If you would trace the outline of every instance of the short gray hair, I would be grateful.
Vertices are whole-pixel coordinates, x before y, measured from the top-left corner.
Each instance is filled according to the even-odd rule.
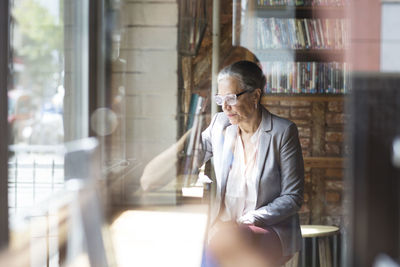
[[[266,79],[261,69],[257,64],[250,61],[238,61],[228,66],[223,68],[219,73],[217,78],[218,82],[229,77],[235,78],[238,81],[241,88],[248,91],[252,91],[258,88],[263,92],[266,83]]]

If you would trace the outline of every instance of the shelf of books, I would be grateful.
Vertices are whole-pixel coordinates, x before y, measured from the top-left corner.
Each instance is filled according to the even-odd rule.
[[[348,80],[347,63],[343,62],[307,62],[262,61],[261,63],[267,82],[263,92],[269,94],[273,93],[306,94],[319,94],[323,93],[330,94],[344,94],[348,92]]]
[[[255,49],[292,49],[305,50],[309,49],[316,50],[327,50],[332,49],[336,51],[341,50],[346,48],[347,38],[345,30],[347,27],[345,19],[319,19],[297,18],[280,18],[272,17],[262,18],[256,18],[256,30],[255,32],[256,36]]]
[[[264,91],[268,94],[310,95],[333,94],[345,94],[350,91],[348,73],[349,67],[345,60],[345,54],[348,47],[348,21],[345,17],[345,7],[348,3],[344,0],[239,0],[242,10],[240,20],[236,17],[235,29],[239,28],[238,39],[241,45],[248,48],[256,55],[260,62],[267,79],[267,83]]]

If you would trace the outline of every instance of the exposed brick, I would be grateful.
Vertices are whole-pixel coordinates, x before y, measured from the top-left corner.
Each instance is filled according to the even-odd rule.
[[[340,101],[341,102],[337,101],[333,101],[328,103],[328,111],[335,112],[337,112],[342,113],[344,110],[344,102]]]
[[[336,144],[327,143],[326,145],[325,143],[325,151],[327,156],[340,156],[340,146]]]
[[[343,224],[342,223],[343,220],[341,215],[337,215],[333,216],[327,216],[323,218],[323,224],[326,225],[340,226],[339,227]]]
[[[328,142],[343,142],[343,132],[326,132],[325,135],[325,140]]]
[[[343,169],[326,169],[326,176],[332,178],[343,178]]]
[[[298,127],[300,126],[311,125],[311,121],[308,119],[306,120],[296,119],[291,121],[294,122]]]
[[[289,118],[289,110],[288,108],[276,107],[269,107],[268,109],[271,113],[285,118]]]
[[[310,145],[310,138],[300,138],[300,142],[301,146],[303,149],[307,149]]]
[[[305,193],[304,194],[304,202],[308,202],[309,200],[309,194]]]
[[[310,202],[311,202],[312,211],[311,215],[313,223],[318,224],[316,223],[321,223],[321,216],[323,215],[326,197],[325,196],[325,185],[324,180],[325,174],[323,169],[317,168],[312,168],[311,172],[312,188],[312,192],[310,196],[311,198]]]
[[[342,113],[329,113],[327,114],[326,115],[326,121],[327,125],[331,125],[344,124],[345,122],[345,115]]]
[[[305,172],[306,173],[312,172],[311,171],[311,167],[306,167],[304,168]]]
[[[305,183],[310,183],[311,181],[311,173],[307,172],[306,172],[304,176]]]
[[[340,202],[341,198],[340,193],[332,191],[328,191],[325,193],[326,201],[332,203],[336,203]]]
[[[290,112],[290,116],[293,118],[311,118],[311,109],[309,108],[291,108]]]
[[[299,128],[298,126],[299,136],[300,137],[311,137],[311,131],[310,127],[304,127],[300,126]]]
[[[327,215],[334,216],[341,215],[342,213],[342,207],[339,203],[339,205],[335,204],[327,204],[325,208],[325,214]]]
[[[280,105],[282,106],[291,107],[307,107],[311,105],[311,102],[309,101],[280,101]]]
[[[308,213],[310,212],[310,208],[308,204],[303,204],[300,209],[299,213],[301,214]]]
[[[310,209],[307,205],[303,205],[300,211],[299,210],[300,223],[303,225],[309,224],[311,223],[310,218]]]
[[[312,105],[312,155],[315,156],[325,156],[324,150],[326,125],[325,120],[326,107],[326,103],[317,102],[313,102]]]
[[[272,106],[279,106],[280,102],[281,101],[275,100],[268,100],[268,97],[266,97],[266,101],[264,97],[263,101],[263,105],[268,109]]]
[[[310,150],[302,149],[303,158],[304,157],[310,157],[311,155],[311,151]]]
[[[343,189],[343,181],[339,181],[335,180],[337,181],[326,181],[326,189],[331,190],[342,191]]]

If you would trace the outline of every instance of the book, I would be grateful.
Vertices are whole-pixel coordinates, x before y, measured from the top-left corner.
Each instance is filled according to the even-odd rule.
[[[190,132],[188,140],[185,147],[185,151],[182,170],[181,169],[181,174],[183,174],[183,187],[189,187],[193,183],[192,179],[194,175],[198,173],[198,168],[197,164],[198,160],[198,152],[200,148],[200,138],[202,127],[203,120],[202,113],[204,113],[205,105],[205,99],[197,94],[193,94],[191,100],[191,107],[190,111],[189,118],[191,118],[190,123],[188,119],[187,129],[191,131]]]
[[[192,129],[194,117],[196,112],[197,105],[199,97],[199,95],[193,93],[191,96],[190,100],[188,116],[186,126],[186,131],[188,131],[191,127]]]

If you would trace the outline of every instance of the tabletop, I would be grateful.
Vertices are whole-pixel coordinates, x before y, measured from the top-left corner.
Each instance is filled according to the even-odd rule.
[[[335,234],[339,232],[339,228],[337,226],[319,225],[301,225],[301,230],[303,238],[304,237],[315,237],[330,236]]]

